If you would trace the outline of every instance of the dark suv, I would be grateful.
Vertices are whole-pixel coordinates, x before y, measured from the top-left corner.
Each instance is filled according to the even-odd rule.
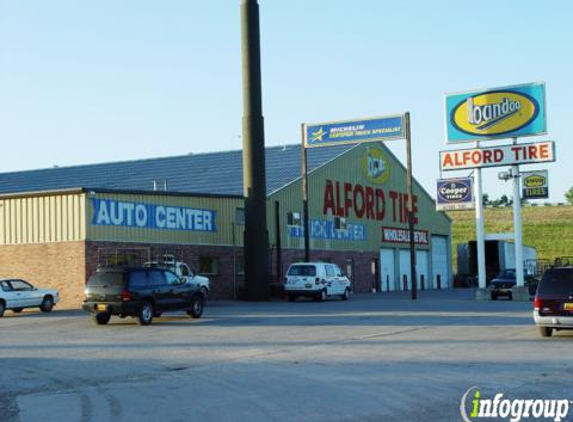
[[[188,284],[178,278],[176,274],[168,270],[156,268],[108,268],[99,268],[89,279],[85,291],[85,299],[82,306],[84,310],[92,314],[95,322],[101,325],[107,324],[113,314],[123,318],[129,316],[138,318],[140,325],[150,325],[154,317],[159,317],[165,311],[186,310],[188,315],[194,318],[201,318],[205,299],[200,287]]]
[[[573,329],[573,267],[556,267],[546,271],[543,276],[539,284],[534,302],[534,320],[539,329],[541,336],[546,337],[552,336],[553,330],[569,329]]]

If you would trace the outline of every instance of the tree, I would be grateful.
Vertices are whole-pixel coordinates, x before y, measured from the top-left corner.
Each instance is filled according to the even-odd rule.
[[[489,195],[486,193],[485,192],[482,196],[482,202],[484,206],[490,205]]]
[[[572,205],[573,205],[573,187],[572,187],[565,193],[565,197],[568,203]]]

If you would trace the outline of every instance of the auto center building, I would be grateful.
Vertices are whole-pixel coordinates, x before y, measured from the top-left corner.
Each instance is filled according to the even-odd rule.
[[[242,150],[132,161],[46,169],[0,174],[0,276],[22,278],[41,286],[59,288],[63,307],[80,307],[86,281],[96,269],[103,256],[130,249],[156,256],[169,251],[210,279],[213,299],[239,299],[244,291],[243,256],[243,203]],[[407,198],[405,168],[383,143],[362,144],[308,149],[308,169],[311,259],[337,263],[350,276],[355,292],[384,292],[411,289],[410,260],[406,214]],[[272,285],[279,286],[289,265],[304,258],[300,167],[301,145],[266,148],[267,191],[267,217],[271,255]],[[415,233],[418,286],[422,289],[447,288],[451,283],[451,221],[445,214],[436,211],[434,200],[418,183],[414,183],[413,209],[416,221]]]

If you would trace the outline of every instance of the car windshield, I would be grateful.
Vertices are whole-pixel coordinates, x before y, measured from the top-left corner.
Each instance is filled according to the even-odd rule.
[[[568,268],[566,269],[556,269],[548,271],[544,274],[537,292],[540,295],[568,295],[573,292],[573,268]]]
[[[292,265],[289,270],[288,275],[293,276],[315,276],[316,274],[316,267],[312,265]]]
[[[88,286],[120,286],[124,285],[124,274],[120,272],[96,272],[88,281]]]

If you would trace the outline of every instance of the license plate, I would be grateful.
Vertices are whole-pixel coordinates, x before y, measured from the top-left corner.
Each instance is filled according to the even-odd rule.
[[[97,304],[96,306],[96,310],[101,311],[105,311],[107,310],[107,306],[104,304]]]
[[[308,283],[304,286],[307,288],[311,288],[312,286],[312,284],[310,283]]]
[[[573,311],[573,303],[564,303],[564,310],[569,311]]]

